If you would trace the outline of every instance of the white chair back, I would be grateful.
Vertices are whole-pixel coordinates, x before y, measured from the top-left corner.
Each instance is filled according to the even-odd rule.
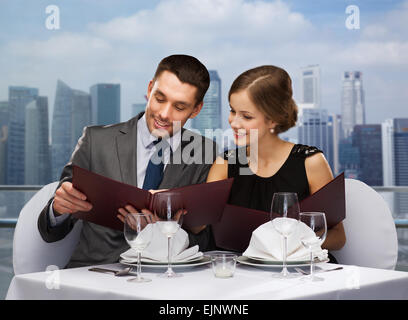
[[[383,197],[372,188],[359,180],[349,179],[345,179],[346,217],[343,222],[346,236],[346,244],[341,250],[335,251],[331,251],[340,264],[344,264],[385,269],[394,269],[398,258],[398,241],[395,223],[389,208]]]
[[[46,271],[48,266],[56,266],[61,269],[65,267],[69,260],[79,240],[79,236],[82,228],[82,221],[78,221],[71,232],[62,240],[52,243],[48,243],[43,240],[39,232],[37,224],[39,215],[53,195],[59,182],[53,182],[45,186],[34,195],[25,205],[21,211],[18,219],[14,234],[13,245],[13,266],[15,275],[27,273]]]

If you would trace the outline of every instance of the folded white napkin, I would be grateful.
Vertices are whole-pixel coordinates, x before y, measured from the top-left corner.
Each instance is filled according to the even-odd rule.
[[[283,261],[283,238],[275,229],[270,221],[258,227],[252,234],[249,246],[248,247],[243,254],[243,256],[257,258],[274,261]],[[310,253],[309,249],[303,246],[301,242],[301,238],[316,238],[315,234],[312,229],[302,222],[291,219],[296,224],[295,231],[288,236],[287,247],[287,261],[303,261],[310,260]],[[327,249],[321,249],[320,245],[318,245],[313,247],[313,251],[314,257],[318,257],[320,261],[327,258],[328,254]]]
[[[171,262],[179,262],[188,261],[203,256],[203,253],[199,251],[198,245],[188,248],[189,241],[187,232],[180,228],[177,232],[171,239]],[[141,255],[142,261],[163,262],[167,262],[168,258],[168,243],[167,238],[160,230],[160,229],[156,223],[151,225],[153,231],[153,235],[150,244],[143,250]],[[120,255],[124,262],[131,263],[137,263],[137,252],[131,248]]]

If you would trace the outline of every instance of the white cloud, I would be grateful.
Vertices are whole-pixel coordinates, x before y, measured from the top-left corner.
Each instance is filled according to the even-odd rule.
[[[215,44],[219,44],[226,41],[258,42],[262,39],[266,41],[281,40],[289,40],[310,29],[311,25],[302,15],[290,12],[288,6],[279,1],[269,3],[260,1],[248,3],[242,0],[171,0],[162,2],[153,10],[145,10],[125,18],[121,17],[104,24],[90,24],[90,30],[99,36],[103,36],[113,41],[124,41],[134,44],[143,44],[147,39],[148,45],[169,46],[176,47],[188,44],[200,47]]]
[[[368,66],[390,66],[400,68],[408,68],[408,42],[386,41],[362,41],[351,47],[338,53],[333,56],[333,62],[342,62],[344,63],[348,61],[350,64],[362,66],[361,68]]]
[[[143,101],[147,83],[161,58],[172,53],[184,53],[196,56],[211,69],[217,69],[223,82],[223,94],[225,99],[230,84],[237,75],[247,69],[262,64],[274,64],[286,68],[295,80],[302,65],[321,64],[323,77],[323,101],[329,101],[333,108],[339,110],[340,99],[332,98],[332,93],[340,90],[340,78],[342,71],[354,68],[362,69],[392,67],[395,73],[408,66],[408,40],[405,31],[408,26],[408,1],[398,10],[381,15],[382,21],[362,26],[361,31],[346,31],[343,23],[336,34],[327,32],[300,13],[292,11],[283,1],[268,2],[262,1],[226,0],[168,0],[160,2],[154,9],[129,12],[129,16],[116,18],[104,23],[90,23],[82,32],[65,32],[63,28],[53,33],[44,40],[16,40],[0,48],[0,68],[4,76],[0,79],[0,99],[7,99],[7,86],[11,84],[23,84],[39,87],[41,93],[50,97],[49,102],[52,107],[56,79],[60,78],[74,88],[86,90],[95,82],[120,82],[122,86],[122,97],[123,119],[129,118],[128,109],[132,103]],[[347,32],[355,36],[355,42],[346,41]]]

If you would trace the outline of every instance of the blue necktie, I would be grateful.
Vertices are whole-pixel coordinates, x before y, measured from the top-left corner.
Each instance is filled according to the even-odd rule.
[[[152,189],[157,190],[163,178],[163,173],[164,165],[163,156],[164,142],[157,145],[158,143],[162,141],[160,137],[159,140],[154,141],[153,144],[159,148],[155,151],[149,161],[147,168],[143,185],[143,189],[148,190]]]

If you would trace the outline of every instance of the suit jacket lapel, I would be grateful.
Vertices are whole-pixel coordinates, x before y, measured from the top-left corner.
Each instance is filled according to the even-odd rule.
[[[119,130],[119,134],[116,138],[117,154],[120,166],[121,176],[123,182],[132,185],[137,186],[137,122],[143,114],[143,112],[136,117],[129,120],[124,127]]]

